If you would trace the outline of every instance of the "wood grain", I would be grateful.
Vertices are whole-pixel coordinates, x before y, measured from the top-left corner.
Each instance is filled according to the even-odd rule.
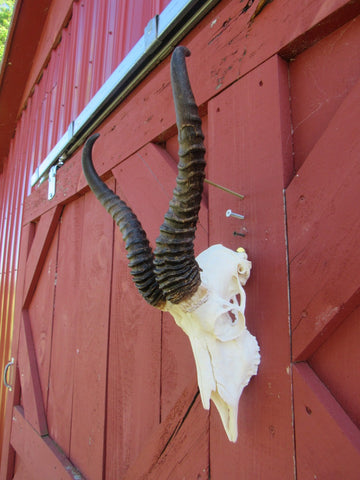
[[[331,480],[336,480],[340,478],[345,478],[351,480],[357,480],[360,467],[360,436],[359,431],[334,398],[306,363],[299,363],[294,368],[295,414],[297,457],[297,471],[299,478],[325,478]]]
[[[280,58],[273,57],[209,103],[209,136],[211,140],[209,150],[208,165],[210,178],[216,177],[218,182],[244,194],[244,201],[216,189],[209,190],[209,209],[211,213],[209,221],[210,244],[221,243],[230,248],[244,247],[253,265],[251,276],[245,288],[247,295],[246,318],[249,331],[256,336],[260,347],[261,359],[258,374],[245,389],[239,402],[238,439],[236,444],[231,444],[226,436],[216,409],[211,409],[210,425],[211,473],[216,478],[237,479],[241,471],[241,478],[264,478],[268,479],[292,478],[294,468],[292,454],[294,448],[291,413],[290,343],[288,319],[286,254],[283,191],[286,175],[291,158],[291,149],[283,147],[291,142],[289,109],[282,109],[281,97],[288,98],[287,66]],[[244,221],[224,215],[228,208],[246,216]],[[247,233],[244,238],[234,237],[234,231]]]
[[[161,367],[161,311],[149,305],[141,297],[132,281],[127,263],[126,253],[120,231],[116,227],[114,239],[114,260],[111,296],[111,314],[110,319],[107,384],[106,423],[106,480],[115,480],[122,477],[147,443],[150,433],[158,426],[160,419]]]
[[[360,203],[360,168],[358,160],[360,152],[360,132],[358,119],[360,118],[360,83],[358,81],[336,112],[289,187],[286,194],[287,199],[291,292],[293,338],[293,357],[298,360],[306,360],[350,312],[360,304],[359,275],[360,261],[356,250],[360,240],[360,222],[358,212],[354,206]]]
[[[21,386],[22,398],[25,409],[25,418],[40,435],[46,435],[48,432],[40,381],[39,373],[37,364],[36,355],[31,328],[30,320],[26,311],[24,310],[20,329],[19,348],[19,366]]]
[[[56,286],[57,266],[58,244],[58,239],[59,227],[53,236],[53,240],[49,248],[34,292],[28,310],[28,315],[31,328],[35,352],[41,387],[44,406],[46,411],[48,397],[51,351],[53,339],[52,335],[53,331],[53,319],[54,301]]]
[[[50,436],[63,450],[66,455],[70,456],[70,446],[74,368],[76,344],[76,327],[78,311],[77,307],[79,274],[81,267],[81,255],[82,229],[84,209],[84,197],[65,207],[61,220],[58,243],[57,278],[55,300],[53,306],[54,311],[53,328],[53,343],[51,353],[51,366],[49,378],[49,388],[47,410],[47,417]]]
[[[323,4],[309,0],[297,2],[290,0],[279,0],[268,5],[256,18],[254,22],[250,22],[251,9],[245,14],[241,13],[242,7],[236,10],[232,1],[225,0],[212,10],[200,24],[182,42],[191,50],[192,55],[188,62],[188,68],[196,101],[201,106],[237,80],[287,46],[292,46],[282,54],[287,59],[294,57],[314,42],[319,40],[360,13],[360,5],[350,0],[332,0]],[[168,107],[173,104],[169,73],[169,57],[152,72],[146,78],[106,120],[97,130],[102,134],[95,147],[104,153],[95,165],[101,176],[108,174],[112,168],[134,153],[150,141],[165,141],[175,133],[175,114],[173,108]],[[51,202],[47,201],[47,183],[41,185],[26,199],[24,213],[24,223],[33,220],[56,203],[65,203],[87,186],[81,171],[80,158],[81,152],[77,151],[57,173],[57,190],[55,198]]]
[[[22,302],[24,285],[26,268],[26,261],[32,241],[34,233],[34,224],[29,224],[22,228],[21,236],[19,260],[19,268],[16,289],[16,299],[14,315],[13,337],[12,338],[11,353],[16,360],[15,372],[18,370],[17,361],[19,337],[22,318]],[[20,376],[15,374],[12,383],[14,387],[11,392],[7,391],[7,397],[3,435],[3,441],[1,454],[0,475],[0,480],[7,480],[11,478],[15,459],[15,453],[10,444],[10,437],[12,422],[12,416],[13,406],[19,404],[20,390]]]
[[[23,303],[24,308],[28,308],[30,302],[35,289],[44,264],[49,247],[51,243],[58,224],[62,209],[58,204],[42,216],[36,227],[35,234],[27,261]]]
[[[35,479],[46,478],[54,480],[80,480],[84,478],[76,469],[52,440],[48,436],[40,437],[26,420],[20,406],[14,408],[13,417],[13,425],[11,437],[11,444],[21,457],[26,458],[26,477],[17,477],[23,479],[28,478]]]
[[[124,476],[124,480],[138,480],[152,478],[181,478],[185,475],[190,475],[190,478],[208,478],[208,415],[201,406],[197,387],[192,381],[184,390],[174,406],[162,423],[152,433],[143,449],[134,463]]]

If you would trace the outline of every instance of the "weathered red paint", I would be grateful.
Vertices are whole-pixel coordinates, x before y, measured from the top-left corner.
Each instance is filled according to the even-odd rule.
[[[275,56],[244,77],[209,103],[209,136],[210,142],[208,159],[209,177],[217,176],[218,181],[244,194],[245,198],[240,200],[215,189],[209,191],[210,231],[210,244],[222,242],[225,236],[232,249],[243,246],[254,263],[251,276],[246,286],[247,298],[246,320],[249,330],[257,337],[261,352],[261,362],[258,376],[253,379],[240,400],[239,411],[239,437],[236,445],[229,445],[215,411],[211,417],[211,471],[215,478],[237,479],[240,471],[243,478],[291,478],[294,467],[292,458],[289,454],[293,440],[291,409],[290,344],[288,324],[287,283],[286,263],[278,260],[286,258],[283,203],[284,172],[289,171],[288,165],[292,162],[291,152],[283,146],[291,142],[290,125],[290,110],[282,110],[280,98],[288,98],[287,64]],[[226,208],[245,214],[244,221],[225,218]],[[219,169],[219,159],[226,159],[226,168]],[[235,231],[246,233],[246,238],[231,235]],[[259,462],[245,460],[259,456]]]
[[[357,478],[360,459],[358,389],[351,388],[354,376],[343,373],[360,362],[356,343],[359,297],[357,246],[359,242],[359,219],[352,205],[358,202],[359,112],[359,70],[350,57],[357,54],[359,33],[358,2],[335,0],[328,2],[273,0],[250,22],[258,1],[244,14],[239,3],[223,0],[183,41],[193,51],[187,66],[204,121],[209,178],[245,195],[242,201],[212,187],[206,186],[196,244],[197,253],[211,243],[221,242],[230,247],[245,246],[254,265],[247,287],[247,317],[249,329],[259,340],[262,358],[258,376],[253,379],[240,400],[238,444],[228,444],[216,413],[203,411],[195,386],[195,369],[187,339],[168,317],[147,305],[138,295],[130,279],[124,248],[118,232],[89,192],[80,167],[80,151],[76,153],[57,173],[57,193],[51,203],[47,199],[47,184],[39,186],[25,201],[13,352],[21,367],[29,356],[21,341],[19,355],[16,346],[22,317],[30,321],[33,340],[31,362],[36,357],[39,382],[18,378],[14,385],[22,390],[23,415],[18,392],[9,394],[4,453],[0,479],[12,478],[13,446],[16,450],[15,473],[26,479],[26,470],[50,478],[49,469],[77,466],[87,478],[208,478],[210,470],[212,478],[296,478],[330,478]],[[95,147],[95,167],[138,214],[153,244],[175,184],[176,164],[175,118],[169,81],[169,62],[165,59],[98,128],[101,136]],[[92,16],[78,2],[72,19],[63,30],[63,36],[21,118],[11,151],[13,160],[29,150],[28,163],[35,166],[91,92],[88,82],[61,107],[69,85],[53,83],[54,75],[82,85],[84,71],[90,73],[94,86],[111,63],[112,55],[89,70],[56,59],[56,52],[79,52],[71,32],[88,41]],[[34,410],[41,398],[50,435],[47,443],[34,432],[40,417]],[[46,49],[55,42],[43,38],[35,64],[42,65]],[[227,208],[246,214],[244,223],[224,217]],[[50,88],[55,95],[48,95],[37,126],[34,122],[36,109]],[[59,462],[53,455],[55,442],[66,454]],[[56,20],[55,6],[49,24],[62,26],[65,22]],[[234,231],[247,232],[244,239],[233,235]],[[10,432],[13,415],[18,422]],[[333,65],[336,73],[329,74],[328,66]],[[90,44],[83,60],[89,58]]]

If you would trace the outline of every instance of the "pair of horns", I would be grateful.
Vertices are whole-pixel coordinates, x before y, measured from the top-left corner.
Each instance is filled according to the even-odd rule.
[[[181,46],[174,50],[171,61],[171,78],[178,130],[179,152],[178,173],[172,199],[160,230],[160,234],[156,241],[156,247],[153,253],[145,233],[135,214],[113,191],[109,189],[96,173],[92,161],[92,147],[100,134],[92,135],[85,143],[82,156],[83,171],[90,187],[100,202],[111,215],[120,229],[124,240],[133,280],[140,293],[147,302],[158,308],[163,308],[167,300],[175,304],[192,297],[200,284],[200,270],[195,258],[193,246],[203,187],[205,163],[204,157],[205,151],[203,141],[204,137],[201,128],[201,121],[191,88],[186,67],[185,57],[190,55],[190,50]]]

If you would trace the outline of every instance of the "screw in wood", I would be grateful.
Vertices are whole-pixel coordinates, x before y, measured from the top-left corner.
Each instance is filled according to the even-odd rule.
[[[243,215],[236,213],[232,212],[231,208],[230,210],[229,208],[226,212],[226,217],[231,217],[229,216],[240,219],[244,219],[245,217]]]

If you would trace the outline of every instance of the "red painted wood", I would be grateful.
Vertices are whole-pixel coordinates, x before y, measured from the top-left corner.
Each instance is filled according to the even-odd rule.
[[[47,212],[47,214],[42,216],[36,228],[35,235],[27,261],[24,291],[24,298],[23,302],[24,308],[28,308],[30,302],[35,289],[45,261],[48,249],[52,241],[54,233],[57,227],[59,219],[61,214],[62,208],[57,205]]]
[[[163,478],[195,478],[199,480],[205,480],[209,478],[209,427],[208,414],[203,408],[199,394],[190,409],[184,415],[179,430],[176,431],[149,472],[140,478],[152,480],[157,480]]]
[[[360,355],[358,347],[358,340],[360,337],[360,308],[357,308],[335,331],[329,338],[314,354],[309,360],[309,364],[332,393],[342,407],[353,421],[356,426],[360,429],[360,383],[358,380],[358,373],[360,370]]]
[[[162,148],[154,144],[149,144],[112,170],[119,183],[119,196],[133,207],[147,234],[153,248],[157,238],[176,185],[177,167],[177,161]],[[161,396],[160,414],[162,419],[166,416],[191,378],[196,378],[195,365],[190,344],[187,337],[176,325],[170,314],[163,314],[162,329]],[[197,255],[208,246],[207,219],[208,213],[206,196],[202,201],[196,235],[195,254]]]
[[[296,170],[300,168],[316,143],[326,129],[329,122],[343,101],[360,77],[360,64],[353,59],[359,58],[360,52],[360,17],[357,17],[298,56],[289,64],[291,95],[291,101],[294,143],[294,151]]]
[[[22,399],[25,411],[25,418],[39,435],[46,435],[48,432],[43,400],[38,369],[37,365],[36,356],[30,322],[28,313],[24,310],[20,329],[19,350],[19,365]]]
[[[112,282],[108,361],[106,415],[106,480],[116,480],[122,477],[147,443],[150,434],[158,425],[160,420],[161,368],[161,312],[148,304],[140,296],[131,278],[125,249],[120,230],[116,226],[114,241],[113,279]],[[140,187],[139,194],[143,193]]]
[[[147,443],[135,462],[127,472],[123,480],[138,480],[148,478],[181,478],[185,475],[190,475],[190,478],[208,478],[208,460],[204,462],[208,455],[208,416],[200,405],[197,385],[191,382],[184,390],[172,409],[164,420],[148,439]],[[183,465],[190,465],[191,469],[187,468],[183,471]]]
[[[90,479],[101,478],[103,470],[103,461],[105,441],[106,381],[109,316],[111,285],[111,277],[113,250],[113,221],[93,194],[89,192],[84,198],[84,212],[82,221],[81,242],[80,249],[76,253],[79,257],[79,266],[77,282],[73,286],[79,285],[72,305],[72,312],[73,333],[75,337],[75,351],[73,351],[74,370],[73,375],[70,457],[86,477]],[[66,276],[73,266],[69,264],[62,273]],[[114,189],[114,183],[110,182],[109,187]],[[64,234],[69,234],[65,229]]]
[[[119,427],[111,431],[110,435],[113,443],[117,437],[122,446],[118,457],[112,454],[112,447],[107,449],[108,466],[115,476],[125,471],[134,459],[146,440],[145,432],[150,432],[154,425],[148,425],[153,417],[157,424],[161,418],[165,418],[189,380],[189,370],[194,377],[195,369],[191,351],[186,337],[175,324],[171,316],[166,316],[161,327],[161,313],[141,302],[127,270],[124,246],[118,247],[117,242],[123,243],[118,233],[118,239],[115,243],[115,251],[119,251],[119,259],[115,261],[114,282],[119,274],[121,282],[113,293],[113,304],[114,319],[119,316],[123,322],[114,324],[113,339],[117,338],[117,354],[114,362],[109,367],[110,379],[109,390],[118,392],[116,406],[118,411],[120,401],[123,414],[119,419]],[[177,171],[176,162],[161,148],[153,144],[149,144],[112,171],[119,183],[118,192],[121,198],[134,208],[153,246],[157,237],[174,188]],[[133,344],[126,336],[139,338],[137,323],[144,323],[144,341],[139,343],[141,347],[134,360],[133,347],[126,346],[125,342]],[[203,226],[207,219],[207,211],[204,206],[198,230],[200,236],[196,246],[199,252],[199,242],[207,245],[207,233]],[[131,378],[137,379],[142,369],[142,364],[146,365],[146,371],[153,370],[150,374],[141,373],[142,377],[149,378],[149,383],[138,387]],[[130,313],[126,316],[126,304],[133,295],[138,308],[130,308]],[[151,342],[151,352],[143,346],[149,344],[145,337],[153,338],[158,331],[157,343]],[[113,418],[119,416],[111,409],[108,417]],[[138,440],[133,433],[137,431],[144,433]],[[129,351],[130,361],[123,358],[125,352]],[[144,321],[136,310],[144,311]],[[124,346],[119,349],[119,342],[124,337]],[[154,387],[158,394],[158,398],[154,399]],[[152,410],[154,415],[147,414],[147,421],[145,413]],[[158,384],[151,384],[151,380],[157,380]],[[162,377],[156,379],[155,372]],[[125,379],[126,390],[122,385]],[[138,410],[143,413],[139,418]],[[159,343],[162,337],[162,349]],[[132,326],[127,327],[128,321]]]
[[[286,257],[282,191],[292,176],[292,167],[286,66],[274,55],[280,48],[289,56],[298,52],[348,19],[359,6],[353,3],[334,0],[319,8],[319,2],[292,2],[279,0],[269,3],[250,25],[251,8],[246,15],[234,10],[234,2],[223,1],[185,40],[194,54],[189,60],[190,75],[194,78],[195,95],[205,113],[209,99],[209,178],[247,195],[243,202],[209,187],[210,239],[236,248],[239,244],[233,233],[240,223],[223,215],[227,208],[245,210],[247,235],[242,243],[248,250],[255,267],[249,283],[247,318],[250,331],[258,336],[263,360],[259,373],[246,390],[240,402],[239,442],[229,446],[216,412],[211,413],[211,474],[220,478],[238,478],[239,472],[246,478],[293,478],[293,450],[290,395]],[[49,431],[75,463],[81,466],[88,477],[102,478],[104,457],[111,473],[107,475],[115,479],[123,457],[129,466],[142,448],[136,467],[141,472],[152,472],[155,478],[207,474],[208,440],[208,420],[198,401],[190,409],[178,434],[157,440],[165,425],[151,436],[150,431],[165,416],[178,394],[176,390],[184,380],[178,373],[190,361],[184,344],[173,340],[179,338],[172,320],[163,320],[162,332],[142,323],[135,327],[131,322],[135,311],[141,322],[153,318],[160,323],[159,312],[147,306],[139,307],[140,301],[129,279],[123,247],[116,245],[112,253],[112,222],[90,193],[78,199],[87,188],[80,168],[80,151],[57,172],[57,195],[52,203],[47,201],[47,184],[43,185],[26,200],[25,223],[34,220],[57,205],[66,204],[59,231],[58,264],[48,409]],[[99,129],[102,135],[95,147],[97,169],[107,178],[114,172],[121,193],[127,196],[149,230],[152,241],[159,231],[155,219],[163,216],[162,206],[172,181],[161,170],[173,173],[174,165],[164,151],[148,142],[168,142],[171,152],[175,117],[172,108],[168,61],[164,61]],[[37,267],[37,260],[30,260],[39,283],[27,287],[27,304],[34,305],[46,294],[40,284],[46,277],[44,267]],[[138,171],[139,165],[144,165],[144,154],[157,162],[156,182],[167,186],[143,203],[147,187],[153,184],[154,168],[149,169],[149,177]],[[356,290],[346,305],[355,308],[357,297]],[[111,313],[111,325],[108,354],[107,323]],[[141,186],[138,192],[130,180],[138,178]],[[119,260],[112,274],[112,255]],[[99,272],[100,281],[93,286],[94,273]],[[333,13],[343,6],[340,20]],[[121,298],[114,300],[119,284]],[[304,30],[311,33],[307,39],[303,37]],[[128,337],[133,338],[130,347],[126,342]],[[145,383],[142,374],[144,369],[147,373]],[[51,248],[57,248],[53,237]],[[159,389],[151,390],[158,381]],[[39,258],[46,259],[45,250]]]
[[[360,7],[356,2],[341,0],[332,0],[320,6],[311,0],[296,3],[289,0],[281,0],[268,4],[252,24],[248,22],[254,10],[248,10],[245,15],[240,13],[243,7],[239,5],[239,11],[234,10],[234,3],[230,1],[222,1],[182,42],[192,50],[192,56],[187,63],[196,99],[200,106],[236,80],[288,45],[293,41],[294,47],[286,54],[293,58],[308,45],[302,35],[321,26],[317,39],[320,39],[360,13]],[[156,139],[163,141],[174,135],[175,115],[172,106],[172,96],[169,78],[169,59],[165,59],[134,91],[98,129],[102,135],[96,146],[106,153],[106,157],[96,166],[102,175],[135,152],[147,143]],[[80,151],[57,172],[58,190],[52,204],[69,200],[87,185],[81,173]],[[32,195],[26,199],[24,216],[25,222],[30,221],[42,214],[49,206],[47,201],[47,184],[33,190]],[[338,8],[344,13],[337,18]],[[131,126],[131,136],[125,126]]]
[[[22,319],[22,300],[25,277],[25,271],[26,261],[34,233],[34,228],[33,224],[28,224],[22,229],[20,247],[19,268],[16,289],[16,301],[14,315],[14,323],[11,350],[11,355],[16,359],[16,372],[18,363],[17,359],[20,327]],[[7,396],[5,418],[3,434],[3,440],[0,467],[0,480],[8,480],[12,477],[14,465],[15,453],[13,449],[10,445],[10,438],[12,423],[12,414],[13,406],[19,403],[20,391],[20,380],[19,375],[13,375],[11,379],[11,384],[15,386],[12,391],[7,391]]]
[[[112,171],[119,182],[120,197],[134,207],[153,247],[160,232],[160,227],[164,220],[164,216],[168,209],[176,183],[177,167],[177,161],[162,148],[153,144],[148,144],[142,149]],[[189,375],[195,375],[195,366],[192,353],[188,339],[176,325],[171,315],[164,314],[162,325],[162,358],[161,367],[162,371],[161,398],[161,418],[165,417],[189,381]],[[200,210],[195,245],[195,255],[199,253],[208,246],[207,221],[208,212],[205,197]]]
[[[58,241],[57,272],[57,277],[53,324],[53,338],[57,340],[53,342],[51,353],[47,415],[48,425],[50,437],[61,447],[66,455],[70,456],[70,444],[73,388],[74,376],[74,360],[76,348],[76,328],[78,311],[77,306],[79,278],[81,267],[82,228],[84,211],[84,196],[65,207],[61,219]]]
[[[54,480],[63,480],[67,479],[80,480],[84,478],[75,468],[58,447],[48,436],[40,437],[26,420],[23,414],[21,407],[15,407],[13,413],[14,418],[11,439],[12,445],[21,457],[26,459],[26,471],[31,474],[31,478],[48,478]],[[26,477],[20,476],[20,478],[30,478]]]
[[[172,316],[168,313],[164,313],[162,319],[162,342],[161,383],[161,420],[164,420],[171,410],[187,384],[193,379],[194,384],[197,380],[195,362],[193,354],[188,337],[185,334],[176,324]]]
[[[294,367],[294,385],[296,437],[297,472],[299,480],[314,478],[334,480],[341,478],[352,480],[358,479],[360,468],[360,435],[359,431],[319,379],[315,375],[308,365],[300,363]]]
[[[290,267],[293,338],[293,354],[295,359],[302,360],[308,358],[333,330],[360,302],[360,292],[358,282],[358,273],[360,266],[357,249],[360,239],[360,225],[357,210],[354,206],[360,202],[359,184],[360,180],[360,169],[358,160],[360,152],[360,131],[358,126],[360,115],[359,99],[360,95],[360,82],[358,82],[335,113],[327,128],[309,155],[306,161],[287,190],[288,223]]]
[[[122,445],[121,455],[116,456],[112,455],[112,447],[108,448],[107,458],[111,469],[117,475],[126,469],[136,456],[146,437],[142,435],[138,440],[133,431],[150,432],[154,425],[167,415],[195,371],[192,353],[186,337],[175,324],[171,316],[166,315],[162,324],[160,312],[142,302],[130,278],[128,270],[124,246],[117,246],[118,242],[122,244],[121,235],[116,233],[115,250],[119,259],[114,261],[114,280],[117,286],[112,296],[113,304],[114,332],[111,337],[118,342],[123,338],[124,346],[114,351],[114,364],[110,359],[109,374],[112,380],[109,384],[110,391],[121,391],[123,395],[118,395],[115,409],[108,411],[110,418],[117,417],[119,398],[122,403],[121,411],[130,413],[119,418],[119,428],[110,433],[114,443],[116,436]],[[133,207],[154,248],[156,239],[174,189],[177,172],[176,162],[165,150],[153,144],[149,144],[113,170],[119,185],[117,189],[120,197]],[[141,330],[144,336],[144,341],[134,360],[133,346],[128,353],[130,360],[119,360],[129,349],[127,335],[131,338],[139,336],[137,324],[145,323]],[[197,254],[201,251],[200,245],[207,246],[207,233],[205,227],[207,220],[207,210],[205,205],[201,212],[196,245]],[[137,379],[140,375],[149,378],[149,384],[137,386],[131,378]],[[126,315],[127,304],[132,296],[138,308],[130,307],[130,313]],[[143,346],[148,344],[146,337],[152,339],[150,352]],[[147,410],[155,412],[146,420],[145,414]],[[141,373],[143,368],[152,371],[150,375]],[[127,377],[126,390],[121,385]],[[144,410],[144,397],[148,399],[145,403],[148,407]],[[158,396],[154,398],[154,388]],[[138,411],[143,411],[140,419]],[[122,318],[121,324],[116,318]]]
[[[46,410],[47,405],[49,384],[49,378],[52,342],[54,301],[56,285],[58,242],[58,228],[53,237],[53,239],[46,256],[41,273],[28,310],[29,321],[30,321],[38,370],[39,374],[43,400],[44,405]]]
[[[60,229],[57,279],[53,337],[57,339],[53,344],[52,352],[48,409],[48,421],[50,435],[76,464],[88,478],[98,478],[102,475],[104,447],[107,350],[113,231],[113,222],[91,192],[65,208]]]
[[[15,472],[14,475],[13,480],[26,480],[27,477],[28,479],[28,475],[29,475],[24,462],[23,463],[18,455],[16,458]]]
[[[160,396],[161,388],[160,381],[161,359],[161,312],[147,304],[139,295],[131,278],[123,240],[119,230],[115,225],[114,262],[109,353],[107,418],[109,427],[107,431],[106,478],[116,478],[124,474],[144,446],[150,433],[160,421]],[[135,210],[149,238],[153,242],[158,228],[155,213],[161,210],[157,203],[159,196],[158,191],[162,192],[166,169],[155,166],[158,158],[162,159],[161,150],[150,144],[113,171],[117,184],[116,192]]]
[[[218,478],[264,478],[269,479],[292,478],[294,469],[291,409],[290,348],[288,319],[286,255],[283,194],[284,174],[291,159],[283,146],[289,141],[290,123],[288,112],[281,108],[281,96],[288,98],[288,90],[285,80],[287,73],[286,64],[277,57],[273,57],[209,103],[209,133],[210,143],[208,161],[209,178],[216,178],[219,183],[245,195],[245,200],[240,200],[216,189],[209,189],[210,244],[221,242],[226,246],[235,249],[240,245],[245,248],[253,265],[251,276],[246,286],[247,298],[246,318],[249,331],[257,337],[260,346],[261,362],[258,373],[244,391],[239,403],[238,440],[236,444],[231,444],[226,437],[215,407],[211,412],[211,474]],[[246,216],[244,221],[225,217],[227,208]],[[246,238],[234,237],[233,231],[246,231]]]

